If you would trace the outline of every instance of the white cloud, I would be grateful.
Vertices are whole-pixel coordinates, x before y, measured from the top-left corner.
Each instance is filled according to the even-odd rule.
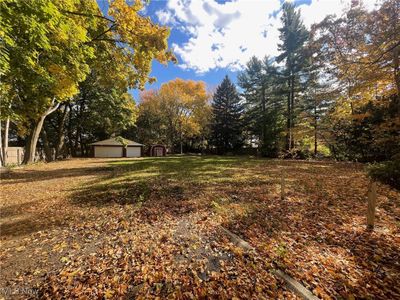
[[[309,28],[312,24],[320,22],[328,15],[332,15],[341,16],[344,9],[350,7],[351,1],[349,0],[312,0],[312,3],[309,5],[304,4],[299,6],[303,20],[305,25]],[[368,10],[372,10],[377,2],[376,0],[361,0],[360,3]]]
[[[160,10],[156,12],[156,15],[158,19],[162,24],[166,24],[173,25],[175,24],[175,20],[170,11],[162,10]]]
[[[180,59],[180,66],[184,69],[192,69],[199,73],[204,73],[213,69],[222,68],[227,68],[234,71],[240,69],[253,56],[262,57],[266,55],[273,56],[278,55],[277,46],[279,39],[279,33],[278,29],[281,25],[280,18],[280,0],[238,0],[222,4],[212,0],[168,0],[166,8],[155,13],[161,23],[170,25],[188,34],[189,38],[185,43],[172,45],[174,52]],[[320,22],[327,14],[335,14],[340,15],[350,0],[313,0],[310,5],[304,4],[300,6],[305,25],[309,27],[315,22]],[[373,8],[374,0],[363,0],[368,10]]]

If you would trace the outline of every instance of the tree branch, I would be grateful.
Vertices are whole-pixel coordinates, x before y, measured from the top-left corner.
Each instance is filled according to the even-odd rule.
[[[83,13],[70,11],[64,10],[62,10],[63,13],[75,15],[79,16],[88,17],[94,17],[103,19],[108,21],[112,23],[115,23],[115,21],[102,15],[87,14]]]
[[[92,43],[96,41],[106,41],[111,42],[122,43],[126,44],[126,41],[121,40],[117,39],[107,38],[97,38],[99,39],[88,41],[89,42],[85,42],[85,44]]]
[[[60,105],[60,102],[56,103],[57,104],[53,107],[56,98],[54,96],[53,100],[52,98],[51,107],[47,109],[45,116],[46,116],[52,113],[57,110]]]
[[[99,38],[101,37],[112,30],[116,28],[116,24],[115,23],[111,25],[108,29],[97,36],[91,40],[91,42],[94,41],[101,39]]]
[[[385,50],[384,52],[379,55],[379,57],[369,64],[374,64],[379,62],[382,57],[387,53],[393,50],[397,47],[400,46],[400,41],[399,41],[393,45]]]

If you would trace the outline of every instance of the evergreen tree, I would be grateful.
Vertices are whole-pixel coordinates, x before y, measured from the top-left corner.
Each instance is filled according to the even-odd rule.
[[[243,91],[245,113],[244,117],[246,126],[244,128],[248,136],[248,140],[255,140],[262,141],[263,129],[262,94],[263,79],[262,68],[262,61],[256,57],[254,55],[247,64],[245,69],[238,76],[238,83]]]
[[[242,146],[243,142],[242,129],[243,123],[242,119],[243,111],[243,107],[235,86],[227,76],[226,76],[220,85],[218,86],[213,98],[212,110],[213,112],[213,121],[211,127],[211,142],[217,149],[218,153],[224,153],[236,150]]]
[[[247,64],[246,69],[238,75],[239,84],[243,90],[243,95],[245,99],[245,118],[247,126],[246,130],[258,141],[259,147],[263,156],[276,156],[279,149],[279,141],[281,128],[280,123],[281,115],[281,99],[278,93],[277,76],[276,78],[277,70],[271,64],[271,60],[266,56],[263,61],[253,56]]]
[[[335,92],[333,88],[330,87],[332,81],[328,74],[324,74],[317,64],[313,64],[313,67],[309,68],[307,76],[306,89],[299,98],[299,107],[300,111],[297,124],[297,136],[301,139],[300,143],[302,147],[300,149],[305,155],[313,153],[314,157],[318,155],[318,149],[325,145],[323,137],[329,128],[329,124],[326,124],[326,115],[333,101]]]
[[[279,29],[280,33],[281,44],[278,45],[278,50],[282,52],[277,58],[277,62],[285,61],[286,66],[283,74],[287,83],[287,124],[286,145],[286,149],[290,151],[294,146],[293,130],[295,118],[295,99],[296,95],[299,91],[299,85],[301,81],[301,72],[304,68],[307,61],[305,56],[304,45],[308,38],[308,32],[301,20],[300,11],[295,11],[295,7],[293,3],[285,2],[282,7],[283,13],[281,19],[283,27]]]

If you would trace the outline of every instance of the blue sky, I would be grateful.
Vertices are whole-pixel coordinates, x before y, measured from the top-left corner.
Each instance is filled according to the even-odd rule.
[[[235,83],[237,75],[251,56],[263,57],[267,55],[272,57],[278,55],[277,46],[279,41],[280,9],[283,0],[236,0],[232,1],[218,0],[166,0],[160,1],[152,0],[141,13],[148,16],[155,22],[171,28],[171,33],[168,43],[178,59],[178,64],[169,63],[167,67],[154,61],[151,75],[157,78],[157,82],[150,85],[146,85],[146,89],[158,88],[161,84],[176,78],[199,80],[205,81],[211,89],[215,87],[222,81],[223,77],[227,74]],[[322,20],[329,14],[340,15],[344,7],[349,5],[350,0],[295,0],[295,5],[301,10],[305,26],[309,27],[314,23]],[[107,0],[97,0],[103,12],[107,10]],[[363,4],[369,9],[373,7],[375,0],[364,0]],[[139,91],[131,90],[135,100],[139,101]]]
[[[225,75],[230,76],[234,81],[238,72],[229,70],[228,68],[220,68],[211,70],[205,73],[199,74],[191,69],[183,69],[178,65],[183,61],[177,54],[178,64],[170,63],[166,66],[154,61],[151,75],[158,79],[155,83],[146,85],[146,89],[155,89],[159,88],[161,84],[177,78],[196,80],[201,80],[207,83],[210,88],[216,87],[222,80]],[[185,33],[173,26],[170,26],[171,32],[168,42],[170,49],[174,43],[175,44],[181,45],[189,40],[189,35]],[[158,1],[152,0],[145,10],[145,14],[151,17],[153,21],[160,22],[155,12],[165,9],[167,5],[167,1]],[[131,92],[134,96],[135,100],[139,101],[139,90],[132,90]],[[217,0],[220,3],[225,3],[226,1]]]

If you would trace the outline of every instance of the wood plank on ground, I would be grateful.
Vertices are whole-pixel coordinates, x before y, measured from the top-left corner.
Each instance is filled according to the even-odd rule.
[[[312,292],[305,287],[299,282],[281,270],[278,269],[273,271],[273,273],[285,281],[288,288],[295,293],[304,299],[309,300],[319,300],[319,298],[315,296]],[[228,236],[232,243],[246,251],[255,251],[255,248],[248,243],[237,235],[233,233],[224,227],[220,226],[221,230]]]

